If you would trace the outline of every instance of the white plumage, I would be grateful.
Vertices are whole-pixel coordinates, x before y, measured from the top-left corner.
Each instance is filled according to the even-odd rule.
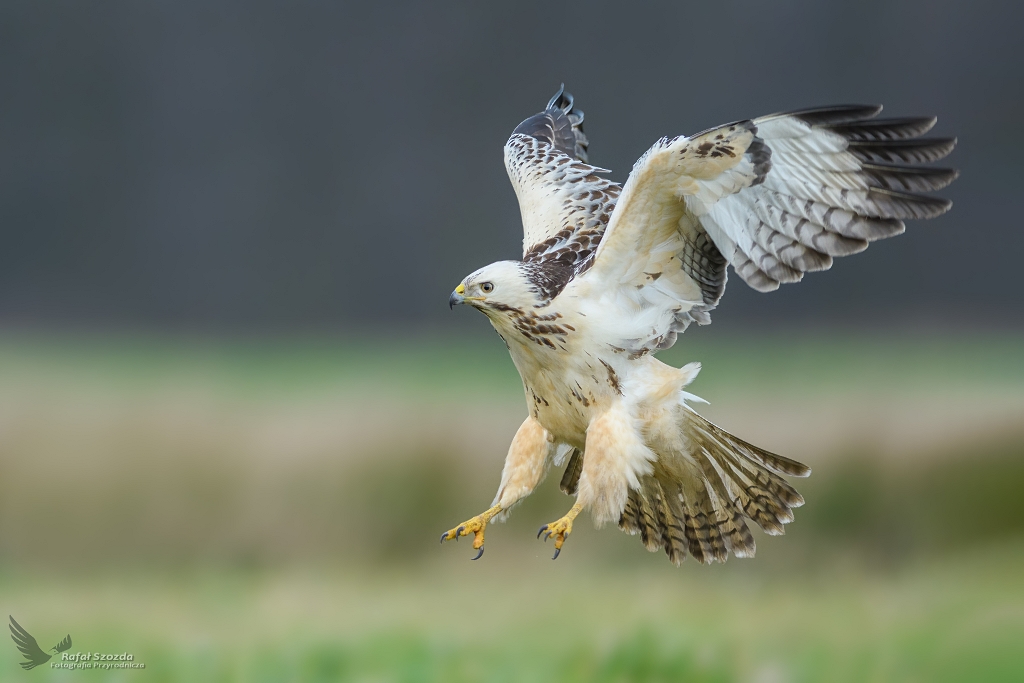
[[[918,138],[934,124],[934,119],[876,119],[882,107],[846,106],[781,114],[728,124],[693,136],[659,140],[637,162],[623,187],[601,176],[607,171],[588,165],[582,114],[561,90],[542,112],[520,123],[505,147],[506,167],[520,203],[524,229],[524,260],[493,263],[468,276],[453,293],[451,303],[467,303],[484,312],[505,341],[522,378],[530,414],[512,442],[493,507],[443,535],[442,540],[474,533],[474,546],[482,553],[485,526],[535,489],[550,466],[569,455],[561,488],[578,499],[567,515],[541,529],[555,538],[556,558],[578,512],[588,508],[597,522],[615,521],[627,532],[640,534],[648,550],[663,548],[676,564],[689,552],[700,562],[725,561],[729,553],[752,557],[756,545],[743,518],[752,520],[769,534],[780,534],[803,500],[781,475],[807,476],[808,467],[750,445],[703,419],[687,404],[697,398],[684,391],[701,367],[694,362],[678,370],[655,359],[652,353],[671,346],[690,323],[707,324],[724,291],[728,265],[751,287],[764,292],[831,266],[833,258],[862,251],[870,241],[902,233],[904,219],[933,217],[949,209],[949,201],[920,193],[942,188],[956,177],[955,171],[918,166],[949,154],[956,140]]]

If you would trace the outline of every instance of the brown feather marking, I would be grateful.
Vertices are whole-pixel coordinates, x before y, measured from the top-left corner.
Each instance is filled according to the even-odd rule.
[[[619,528],[630,535],[634,535],[639,533],[639,527],[636,520],[637,507],[636,492],[631,490],[628,495],[627,500],[619,519],[618,524]]]
[[[641,539],[646,549],[653,552],[658,550],[661,546],[661,534],[656,522],[656,514],[652,506],[652,502],[647,496],[643,496],[638,499],[640,503],[638,510],[637,520],[641,530]]]
[[[609,383],[619,396],[623,395],[623,394],[617,374],[613,368],[608,363],[601,358],[600,361],[607,371]]]
[[[695,459],[701,468],[706,482],[715,495],[715,513],[717,524],[728,548],[738,557],[753,557],[757,547],[749,529],[743,519],[742,509],[733,500],[729,484],[724,481],[718,471],[712,464],[706,448],[702,448],[700,452],[694,454]]]
[[[676,485],[680,511],[684,526],[689,551],[702,565],[716,561],[723,562],[727,559],[727,549],[718,525],[718,517],[711,497],[704,482],[703,473],[691,463],[687,463],[686,469],[690,471]]]
[[[655,536],[651,545],[656,547],[659,536],[661,544],[671,562],[678,566],[686,557],[686,544],[683,530],[678,511],[673,504],[673,499],[665,493],[660,481],[655,476],[648,476],[643,479],[641,488],[650,504],[653,514],[653,521],[655,525]]]

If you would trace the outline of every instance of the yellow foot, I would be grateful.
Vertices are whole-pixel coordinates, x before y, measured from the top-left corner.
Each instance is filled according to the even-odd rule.
[[[551,537],[555,537],[555,552],[552,558],[554,560],[559,556],[561,548],[567,537],[571,532],[574,518],[578,515],[582,508],[581,503],[576,503],[565,516],[556,521],[541,527],[537,536],[539,539],[543,534],[545,542]]]
[[[475,560],[480,558],[484,551],[484,531],[491,518],[492,518],[501,511],[501,507],[497,505],[470,519],[456,527],[442,534],[441,539],[442,543],[447,540],[457,540],[461,536],[468,536],[471,532],[474,536],[474,540],[472,545],[473,549],[478,550],[477,555],[470,559]]]

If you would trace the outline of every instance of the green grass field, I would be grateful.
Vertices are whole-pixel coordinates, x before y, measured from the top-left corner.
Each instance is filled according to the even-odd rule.
[[[30,631],[55,641],[70,631],[78,648],[106,652],[132,652],[146,671],[122,671],[116,680],[203,681],[913,681],[1018,681],[1024,677],[1024,578],[1024,543],[1016,542],[876,573],[840,563],[765,573],[753,565],[726,572],[704,568],[667,569],[653,559],[650,567],[607,568],[596,557],[552,564],[545,553],[497,554],[492,563],[469,565],[465,549],[429,566],[371,572],[257,573],[212,571],[168,577],[143,576],[3,579],[2,600]],[[4,680],[113,680],[108,671],[17,671],[13,646],[0,651]]]
[[[694,390],[712,400],[716,419],[752,439],[804,459],[816,468],[811,479],[795,482],[808,500],[783,538],[758,537],[758,558],[704,568],[689,560],[678,569],[617,530],[579,523],[556,563],[534,533],[570,505],[551,479],[504,524],[488,530],[485,558],[473,564],[468,544],[437,545],[438,534],[488,504],[508,440],[524,412],[517,378],[497,338],[385,345],[327,340],[208,342],[112,337],[65,339],[8,335],[0,341],[0,604],[47,648],[70,632],[75,652],[131,652],[143,670],[20,670],[15,645],[0,646],[0,681],[751,681],[1024,681],[1024,427],[1024,342],[1019,338],[854,337],[837,335],[802,340],[678,344],[666,360],[705,363]]]

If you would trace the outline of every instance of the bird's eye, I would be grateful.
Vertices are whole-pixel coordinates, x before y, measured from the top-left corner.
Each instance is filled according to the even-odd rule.
[[[490,282],[485,282],[480,285],[481,291],[485,293],[491,293],[494,289],[494,285]]]

